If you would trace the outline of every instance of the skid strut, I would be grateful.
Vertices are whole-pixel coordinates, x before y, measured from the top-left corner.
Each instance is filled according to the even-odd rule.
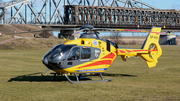
[[[101,80],[97,81],[79,81],[80,76],[79,78],[77,75],[77,73],[72,73],[75,75],[76,79],[76,81],[75,82],[70,79],[67,75],[66,73],[65,76],[70,83],[84,83],[97,82],[103,82],[112,81],[112,79],[104,79],[102,75],[102,73],[100,73]],[[80,75],[82,75],[81,73]]]
[[[71,83],[84,83],[97,82],[103,82],[112,81],[112,79],[104,79],[102,75],[102,73],[98,73],[101,75],[99,75],[101,79],[102,80],[96,81],[80,81],[81,79],[81,77],[83,73],[81,74],[79,74],[78,72],[79,76],[77,76],[77,73],[75,73],[71,73],[75,75],[76,79],[76,81],[72,81],[68,76],[69,75],[65,74],[66,79]],[[47,81],[55,81],[55,76],[56,78],[57,73],[51,73],[49,74],[54,74],[53,79],[52,80],[48,80],[43,74],[41,74],[43,78]]]

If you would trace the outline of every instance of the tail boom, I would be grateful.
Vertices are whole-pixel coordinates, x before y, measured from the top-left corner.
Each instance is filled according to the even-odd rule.
[[[162,50],[159,44],[159,39],[161,31],[161,28],[157,27],[153,27],[150,32],[145,41],[141,49],[136,49],[122,48],[118,48],[118,55],[120,55],[124,61],[126,61],[126,57],[129,56],[141,56],[146,62],[149,68],[155,67],[158,62],[158,58],[162,55]]]

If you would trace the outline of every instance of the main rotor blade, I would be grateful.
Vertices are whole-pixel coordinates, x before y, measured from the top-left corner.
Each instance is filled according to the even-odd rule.
[[[139,32],[146,33],[150,33],[150,31],[141,30],[137,30],[127,29],[115,29],[115,31],[119,31],[128,32]],[[160,34],[167,34],[162,32],[161,32]],[[151,31],[151,33],[152,33],[152,32]]]
[[[72,34],[78,34],[83,31],[83,30],[84,29],[80,30]]]

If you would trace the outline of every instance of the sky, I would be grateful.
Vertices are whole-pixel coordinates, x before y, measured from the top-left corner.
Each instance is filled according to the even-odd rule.
[[[180,11],[180,0],[138,0],[144,2],[159,9],[179,9]],[[40,6],[41,5],[41,1],[43,0],[36,0],[37,3],[36,6]],[[3,2],[9,1],[13,1],[11,0],[3,0]],[[88,1],[92,1],[94,0],[90,0]],[[63,2],[65,0],[61,1]],[[78,0],[77,0],[75,1],[80,1]],[[55,0],[57,1],[59,0]],[[71,1],[73,0],[69,0]]]
[[[173,9],[180,10],[180,2],[179,2],[180,0],[138,0],[144,2],[158,9]],[[32,0],[36,2],[33,4],[35,8],[36,10],[37,8],[37,12],[38,10],[39,12],[42,7],[44,3],[42,2],[46,0]],[[64,10],[63,8],[64,0],[62,0],[59,10],[61,11],[59,12],[62,12],[63,15]],[[73,1],[73,4],[77,5],[80,0],[68,0],[72,3]],[[52,13],[55,9],[54,5],[52,2]],[[6,2],[11,1],[13,0],[3,0],[3,2]],[[120,7],[121,5],[124,6],[124,4],[120,2],[119,3]],[[55,0],[56,2],[57,5],[60,0]],[[94,0],[89,0],[91,4],[92,4]],[[96,3],[96,5],[98,4],[97,0],[96,1],[95,5]],[[104,2],[108,1],[108,0],[104,0]],[[46,7],[49,7],[49,4],[47,4],[48,6]],[[110,1],[112,2],[112,0],[109,0]],[[122,0],[125,1],[127,0]],[[141,6],[140,4],[139,6]],[[66,1],[67,3],[67,0]]]
[[[180,11],[180,0],[140,0],[138,1],[142,1],[146,3],[159,9],[179,9]]]

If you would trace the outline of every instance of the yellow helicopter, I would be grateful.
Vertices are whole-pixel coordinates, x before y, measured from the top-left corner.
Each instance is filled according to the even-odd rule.
[[[162,55],[162,50],[159,44],[159,39],[161,31],[161,27],[152,27],[152,28],[147,37],[141,49],[134,49],[119,47],[114,43],[111,41],[99,38],[97,30],[93,30],[94,27],[90,25],[85,25],[80,28],[80,31],[79,31],[75,33],[79,33],[82,32],[81,36],[77,39],[73,40],[66,40],[66,42],[58,45],[49,50],[43,57],[42,63],[49,69],[55,72],[54,77],[58,74],[63,74],[67,79],[70,83],[77,83],[94,82],[98,82],[111,81],[111,79],[105,79],[102,77],[102,73],[104,73],[109,67],[117,56],[121,56],[122,60],[126,62],[126,57],[140,56],[141,57],[146,61],[148,68],[155,67],[158,62],[158,58]],[[89,73],[99,73],[102,80],[98,81],[80,81],[80,76],[81,78],[82,74],[86,74]],[[76,81],[72,81],[68,76],[68,74],[74,74],[76,78]]]

